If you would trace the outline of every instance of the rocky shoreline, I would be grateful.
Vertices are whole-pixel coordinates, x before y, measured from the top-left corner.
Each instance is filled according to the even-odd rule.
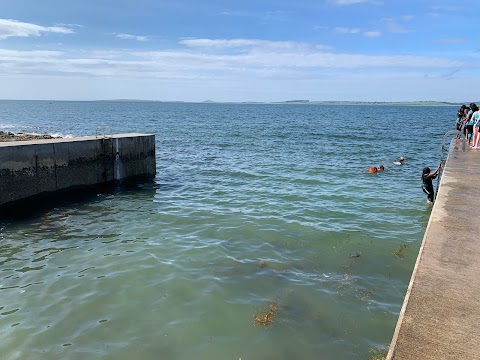
[[[0,142],[22,141],[34,140],[43,139],[52,139],[56,137],[54,137],[48,134],[39,135],[35,134],[16,133],[0,131]]]

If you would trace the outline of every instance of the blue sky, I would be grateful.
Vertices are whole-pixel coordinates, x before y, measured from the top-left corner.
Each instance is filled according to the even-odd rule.
[[[171,101],[280,101],[296,99],[320,100],[397,101],[432,100],[466,102],[480,99],[480,14],[476,0],[242,0],[156,0],[0,0],[0,99],[88,100],[103,99],[137,99]]]

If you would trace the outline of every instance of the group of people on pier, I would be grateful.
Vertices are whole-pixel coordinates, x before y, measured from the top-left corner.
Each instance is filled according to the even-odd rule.
[[[472,149],[480,149],[480,110],[476,103],[470,103],[470,106],[462,105],[457,112],[456,125],[456,129],[462,132],[468,141],[469,144]],[[427,201],[433,204],[434,198],[434,191],[432,181],[434,179],[438,176],[444,162],[441,162],[435,171],[432,173],[429,167],[425,167],[422,174],[423,190],[427,195]]]
[[[464,134],[467,139],[469,143],[471,148],[476,149],[480,149],[479,145],[480,141],[480,114],[479,107],[475,103],[471,103],[469,106],[463,105],[460,108],[457,113],[456,125],[456,129],[460,131]]]

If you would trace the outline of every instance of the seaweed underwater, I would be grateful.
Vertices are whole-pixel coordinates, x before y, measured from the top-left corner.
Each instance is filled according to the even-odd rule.
[[[253,316],[253,320],[256,325],[264,326],[268,326],[272,324],[277,314],[277,308],[278,302],[276,301],[271,301],[271,302],[261,309],[256,312]]]

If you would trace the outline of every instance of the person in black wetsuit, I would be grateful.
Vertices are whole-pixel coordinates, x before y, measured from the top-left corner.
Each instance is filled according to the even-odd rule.
[[[430,168],[426,166],[423,170],[422,178],[423,184],[422,189],[427,195],[427,200],[429,203],[433,203],[434,199],[434,190],[432,182],[432,180],[436,178],[437,177],[442,166],[442,163],[440,163],[436,170],[432,173],[430,172]]]

